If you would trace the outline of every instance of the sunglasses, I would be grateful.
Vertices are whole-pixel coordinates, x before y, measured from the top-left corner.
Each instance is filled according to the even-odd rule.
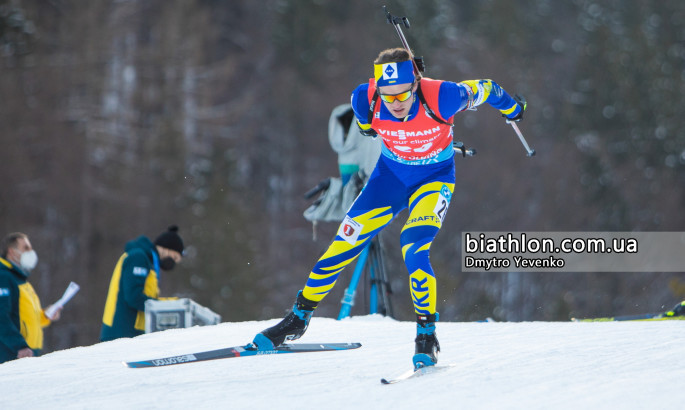
[[[383,94],[379,92],[379,95],[382,100],[387,103],[392,103],[396,100],[400,102],[405,102],[411,97],[413,93],[412,88],[413,90],[414,82],[411,86],[407,91],[401,93],[395,94]]]

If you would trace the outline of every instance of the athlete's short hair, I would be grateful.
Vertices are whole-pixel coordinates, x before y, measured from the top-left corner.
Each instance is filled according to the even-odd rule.
[[[394,62],[401,62],[411,60],[411,57],[405,48],[392,48],[381,51],[378,56],[375,61],[374,59],[374,64],[382,64]]]

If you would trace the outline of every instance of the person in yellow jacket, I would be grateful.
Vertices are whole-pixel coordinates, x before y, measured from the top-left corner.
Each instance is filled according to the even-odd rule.
[[[48,326],[51,322],[60,319],[61,307],[50,319],[46,316],[39,299],[31,284],[27,280],[32,269],[36,266],[38,259],[26,234],[17,232],[7,235],[0,244],[0,363],[19,358],[39,356],[43,348],[43,328]]]
[[[128,242],[125,246],[125,250],[115,267],[110,284],[104,310],[100,339],[102,341],[108,341],[124,337],[133,337],[143,334],[145,329],[145,302],[149,299],[165,299],[159,297],[159,276],[162,270],[169,271],[181,260],[184,250],[183,242],[178,233],[178,227],[173,225],[155,239],[154,243],[144,235]]]

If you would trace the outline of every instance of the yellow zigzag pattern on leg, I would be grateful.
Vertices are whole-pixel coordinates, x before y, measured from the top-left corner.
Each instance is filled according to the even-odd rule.
[[[402,247],[402,254],[403,260],[406,260],[406,254],[409,248],[413,246],[413,242]]]
[[[392,219],[392,214],[387,214],[378,218],[378,215],[388,211],[391,207],[378,208],[352,218],[354,221],[362,225],[362,229],[360,236],[365,235],[389,223]],[[364,244],[369,239],[367,238],[357,242],[353,245],[344,240],[336,239],[318,261],[322,261],[349,251],[356,247]],[[324,268],[321,270],[332,270],[345,267],[354,260],[357,256],[355,256],[347,260],[341,262],[336,265]]]
[[[331,266],[319,266],[319,271],[331,271],[326,274],[311,272],[308,278],[318,280],[325,279],[333,276],[337,276],[343,269],[357,258],[369,238],[359,240],[353,245],[344,240],[336,239],[333,242],[319,260],[316,265],[329,259],[358,248],[358,252],[352,257]],[[362,230],[360,236],[376,230],[388,224],[392,219],[393,215],[387,212],[391,207],[377,208],[352,218],[356,222],[362,224]],[[318,287],[313,287],[304,286],[303,295],[308,299],[317,302],[321,301],[335,285],[335,282],[327,285]]]
[[[318,280],[325,279],[334,275],[338,274],[343,270],[345,266],[343,266],[330,273],[323,274],[319,274],[312,272],[310,274],[309,278]],[[333,267],[329,268],[322,268],[322,270],[327,270],[335,268],[336,267]]]
[[[415,206],[414,203],[419,197],[427,193],[431,193],[439,194],[441,191],[443,186],[446,185],[452,192],[454,188],[454,184],[438,181],[434,181],[421,186],[409,199],[409,208],[411,209]],[[433,203],[432,207],[437,203],[437,199]],[[426,198],[425,197],[421,199],[422,203]]]
[[[305,286],[301,294],[307,299],[313,302],[320,302],[330,291],[334,286],[335,282],[331,283],[331,284],[314,288]]]
[[[393,217],[392,213],[386,213],[392,208],[388,206],[374,209],[363,214],[361,214],[351,219],[363,225],[362,234],[366,234],[383,226],[387,224],[391,221]]]
[[[420,252],[429,250],[432,243],[432,241],[428,243],[427,243],[416,250],[414,253],[415,254]],[[402,247],[402,253],[403,259],[407,260],[406,259],[406,254],[410,247],[411,248],[414,244],[413,242]]]
[[[410,197],[409,204],[410,214],[402,230],[403,231],[414,226],[434,226],[441,229],[442,222],[435,213],[435,209],[438,204],[442,187],[447,186],[453,193],[454,184],[437,181],[429,183],[421,187]]]

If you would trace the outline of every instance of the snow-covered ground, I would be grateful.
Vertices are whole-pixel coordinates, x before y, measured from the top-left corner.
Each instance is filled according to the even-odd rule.
[[[215,326],[173,330],[56,352],[37,358],[17,360],[0,365],[0,409],[13,409],[326,409],[680,409],[685,408],[685,321],[584,323],[438,323],[438,333],[442,349],[439,363],[456,365],[440,372],[391,385],[382,385],[379,378],[395,376],[411,367],[415,324],[376,316],[365,316],[340,321],[315,317],[301,342],[362,342],[362,348],[350,351],[236,358],[149,369],[127,369],[121,362],[169,356],[243,344],[251,340],[254,334],[277,321],[226,323]]]

